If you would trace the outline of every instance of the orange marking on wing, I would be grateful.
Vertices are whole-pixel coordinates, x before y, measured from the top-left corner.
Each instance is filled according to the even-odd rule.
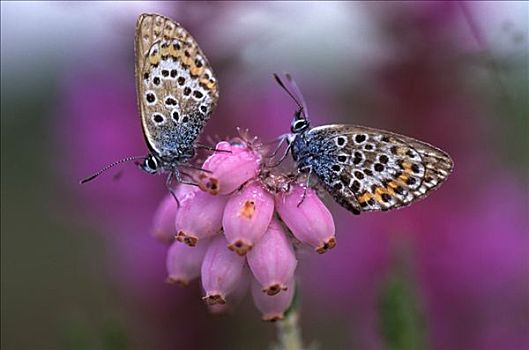
[[[363,194],[358,197],[358,201],[361,202],[366,202],[373,197],[371,193],[367,192],[364,192]]]
[[[216,84],[216,82],[214,81],[209,80],[209,79],[204,78],[200,80],[200,84],[205,88],[209,90],[211,90],[215,88]]]
[[[396,181],[390,181],[387,185],[386,189],[389,194],[393,196],[397,194],[396,193],[394,190],[395,189],[399,186],[398,185]]]
[[[179,50],[175,50],[175,55],[174,57],[183,64],[183,61],[185,57],[184,52],[184,47],[183,47]]]
[[[155,65],[159,63],[160,62],[161,56],[160,52],[159,51],[154,55],[150,55],[148,56],[148,60],[151,65]]]
[[[402,180],[402,183],[406,183],[407,179],[408,181],[409,175],[408,177],[407,173],[405,173],[401,174],[398,178],[401,182]]]
[[[191,69],[190,74],[191,72],[191,76],[198,76],[202,74],[205,69],[202,65],[202,67],[198,67],[194,66]]]
[[[182,65],[189,66],[193,63],[193,61],[192,57],[196,56],[195,55],[192,48],[186,48],[188,49],[181,50],[178,55],[182,64]],[[187,51],[187,55],[186,53]]]
[[[412,163],[407,162],[403,162],[403,166],[404,166],[403,172],[399,177],[399,179],[405,183],[409,179],[410,175],[413,175],[413,173],[411,169],[411,165]],[[408,163],[405,167],[404,163]]]
[[[390,188],[395,189],[399,186],[397,182],[395,181],[390,181],[388,184],[388,189]]]
[[[171,46],[166,45],[168,44],[163,44],[161,47],[160,52],[161,56],[168,56],[170,53]]]
[[[178,51],[180,51],[176,49],[172,43],[171,45],[169,45],[168,51],[169,55],[175,59],[179,58],[178,57]]]
[[[189,57],[184,56],[181,60],[181,62],[183,66],[187,66],[187,67],[191,65],[192,61],[193,60]]]
[[[389,193],[389,191],[387,188],[383,187],[376,187],[375,190],[374,196],[373,196],[376,201],[381,204],[386,204],[386,202],[384,202],[382,198],[382,194],[387,193]]]

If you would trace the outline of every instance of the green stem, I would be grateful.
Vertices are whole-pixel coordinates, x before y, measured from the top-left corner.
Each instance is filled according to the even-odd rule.
[[[296,282],[296,287],[291,305],[286,311],[284,315],[284,319],[280,320],[276,324],[278,342],[273,348],[273,350],[307,350],[314,349],[314,347],[304,348],[301,333],[301,328],[299,324],[299,308],[300,304],[298,287]]]
[[[278,346],[277,344],[276,350],[302,350],[303,348],[301,336],[301,332],[298,321],[299,319],[298,313],[296,309],[290,309],[286,314],[284,319],[277,322]]]

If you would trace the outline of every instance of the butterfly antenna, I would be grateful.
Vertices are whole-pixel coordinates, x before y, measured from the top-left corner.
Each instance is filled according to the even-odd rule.
[[[302,111],[305,117],[305,119],[308,119],[308,111],[307,107],[306,102],[300,89],[296,82],[289,73],[285,73],[285,75],[287,79],[291,85],[293,89],[294,94],[297,96],[298,101],[302,102],[301,103]]]
[[[117,165],[134,160],[143,159],[145,159],[145,156],[132,156],[114,162],[106,166],[94,174],[88,177],[81,180],[80,179],[80,184],[83,184],[93,180],[94,179],[106,171]]]
[[[303,111],[303,106],[299,101],[297,97],[287,88],[283,82],[275,72],[273,75],[276,81],[280,86],[294,101],[297,105],[300,111]]]

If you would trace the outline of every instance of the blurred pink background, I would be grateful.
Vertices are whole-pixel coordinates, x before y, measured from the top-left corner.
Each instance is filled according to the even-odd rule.
[[[137,112],[134,80],[133,41],[136,18],[142,12],[159,12],[179,22],[194,35],[216,72],[220,87],[220,102],[201,139],[234,137],[238,126],[267,141],[288,131],[295,106],[274,82],[271,73],[289,71],[295,78],[307,100],[311,124],[346,123],[382,128],[414,137],[444,149],[454,158],[455,170],[446,183],[428,198],[400,211],[354,216],[328,199],[337,226],[337,247],[322,256],[308,250],[299,252],[299,287],[301,302],[301,323],[305,344],[317,344],[322,349],[363,349],[514,350],[529,349],[528,134],[528,2],[440,2],[320,3],[314,2],[124,3],[2,3],[2,348],[9,349],[266,349],[273,343],[275,326],[262,322],[249,297],[229,316],[210,315],[200,299],[200,286],[196,282],[185,289],[165,284],[165,247],[149,235],[152,216],[165,191],[164,178],[146,175],[131,166],[125,166],[118,182],[112,177],[118,170],[82,187],[76,181],[115,159],[146,153]]]

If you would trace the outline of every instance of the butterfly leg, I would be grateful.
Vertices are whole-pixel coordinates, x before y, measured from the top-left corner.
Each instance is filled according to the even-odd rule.
[[[200,167],[194,166],[190,164],[181,164],[178,166],[196,170],[207,173],[212,173],[212,171],[205,169],[204,169]]]
[[[167,177],[166,180],[166,187],[171,194],[175,200],[178,208],[180,207],[180,203],[172,186],[173,179],[175,176],[176,175],[172,172],[170,172]]]
[[[276,164],[267,166],[270,168],[273,168],[279,166],[288,155],[290,151],[291,147],[292,144],[289,144],[284,153],[281,157]]]
[[[193,177],[189,174],[180,170],[175,169],[173,173],[178,183],[181,184],[200,187],[199,186],[197,183],[189,181],[184,180],[181,175],[184,175],[191,179],[193,179]]]
[[[213,147],[205,145],[199,144],[195,144],[196,148],[203,149],[214,152],[223,153],[233,153],[229,150],[219,150]]]
[[[166,180],[166,187],[176,201],[178,207],[180,207],[180,203],[177,197],[173,187],[172,184],[174,179],[176,179],[179,185],[180,184],[181,184],[193,186],[198,186],[198,184],[193,182],[187,181],[184,180],[181,175],[183,175],[187,176],[192,179],[192,176],[184,172],[177,170],[179,169],[174,169],[174,171],[169,173],[169,174]]]
[[[271,144],[278,141],[279,139],[279,142],[277,146],[276,146],[274,150],[270,155],[267,155],[264,157],[269,158],[273,158],[275,157],[282,146],[283,144],[287,139],[288,134],[283,134],[273,141],[271,141],[265,144]]]
[[[301,204],[302,204],[306,197],[310,182],[310,178],[312,173],[312,167],[308,167],[309,170],[304,188],[304,192],[303,193],[300,201],[297,205],[298,208]]]

